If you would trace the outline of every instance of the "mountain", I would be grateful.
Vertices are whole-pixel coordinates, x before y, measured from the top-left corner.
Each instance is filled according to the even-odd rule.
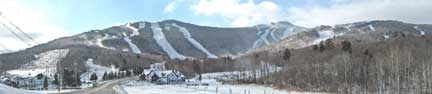
[[[101,30],[93,30],[72,36],[61,38],[20,51],[12,53],[0,54],[0,72],[8,70],[9,73],[22,73],[34,75],[41,72],[49,74],[56,71],[53,68],[57,62],[61,62],[61,67],[76,67],[84,73],[91,66],[85,62],[91,60],[95,64],[105,66],[110,66],[124,68],[138,66],[148,66],[152,63],[161,62],[172,59],[201,58],[215,58],[227,56],[235,56],[279,41],[307,30],[306,28],[296,26],[288,22],[282,22],[259,25],[251,27],[233,28],[225,28],[202,26],[187,23],[174,20],[167,20],[159,22],[145,22],[145,21],[129,23],[119,26],[115,26]],[[79,66],[88,66],[86,67],[77,67]]]
[[[55,67],[57,62],[61,62],[60,67],[65,68],[78,68],[82,74],[90,69],[106,69],[104,70],[119,68],[123,69],[132,68],[137,66],[146,67],[153,63],[162,62],[173,59],[200,58],[215,58],[229,56],[237,56],[267,50],[279,51],[288,48],[292,48],[296,49],[318,44],[328,39],[332,39],[335,41],[349,40],[356,43],[368,43],[386,40],[391,37],[396,37],[400,35],[412,35],[417,36],[431,34],[432,29],[431,25],[412,24],[396,21],[376,21],[360,22],[330,26],[319,26],[312,28],[306,28],[294,25],[288,22],[281,22],[268,24],[264,24],[250,27],[234,28],[223,28],[217,27],[201,26],[173,20],[167,20],[159,22],[145,22],[145,21],[129,23],[100,30],[93,30],[72,36],[61,38],[20,51],[12,53],[0,54],[0,72],[14,73],[24,75],[34,75],[41,73],[51,74],[56,71]],[[99,68],[92,68],[97,65]],[[107,68],[100,68],[102,66]]]
[[[328,39],[332,39],[336,43],[338,43],[345,40],[350,41],[354,43],[370,43],[382,41],[386,40],[392,37],[404,36],[409,35],[416,36],[427,35],[432,34],[432,25],[426,24],[416,24],[406,23],[398,21],[388,20],[379,20],[377,21],[368,21],[360,22],[330,26],[323,25],[308,29],[309,30],[299,33],[294,36],[286,38],[277,43],[274,43],[256,50],[254,51],[258,51],[272,49],[292,48],[294,49],[306,47],[317,44],[324,41]]]

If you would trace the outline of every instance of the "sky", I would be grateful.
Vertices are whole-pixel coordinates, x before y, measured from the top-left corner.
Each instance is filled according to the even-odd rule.
[[[313,27],[319,25],[331,25],[374,20],[397,20],[410,23],[427,24],[432,24],[432,0],[0,0],[0,11],[2,16],[19,26],[23,31],[34,37],[37,43],[33,43],[29,46],[22,42],[4,28],[0,26],[0,53],[4,52],[8,49],[14,51],[19,50],[62,37],[69,36],[96,29],[103,29],[112,26],[125,24],[129,22],[144,21],[156,22],[171,19],[173,19],[200,25],[222,27],[238,27],[253,26],[259,24],[268,24],[272,22],[284,21],[288,21],[296,25],[306,27]],[[6,22],[3,18],[0,22]]]

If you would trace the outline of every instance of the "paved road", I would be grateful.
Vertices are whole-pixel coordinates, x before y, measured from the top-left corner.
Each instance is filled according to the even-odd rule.
[[[139,78],[137,77],[127,77],[129,78],[125,78],[114,80],[109,81],[100,84],[96,87],[87,88],[71,92],[60,93],[63,94],[124,94],[124,91],[122,91],[122,87],[121,89],[118,85],[125,82],[132,80],[135,80]]]

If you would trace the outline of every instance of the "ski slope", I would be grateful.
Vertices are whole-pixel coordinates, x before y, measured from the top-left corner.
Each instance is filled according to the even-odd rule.
[[[192,37],[192,36],[189,31],[185,28],[177,25],[177,24],[174,23],[171,25],[179,29],[180,32],[183,33],[184,37],[197,48],[206,54],[208,58],[217,58],[217,56],[208,51],[203,45],[193,38]]]
[[[421,35],[425,35],[425,32],[419,29],[418,26],[414,26],[415,29],[419,31]]]
[[[174,58],[183,59],[187,58],[187,57],[177,52],[167,40],[163,32],[162,33],[162,28],[160,27],[158,23],[151,23],[152,33],[153,31],[153,37],[158,45],[167,53],[170,58],[171,59],[176,59]]]
[[[331,38],[335,36],[334,32],[331,30],[325,30],[323,31],[319,31],[318,33],[319,37],[314,41],[314,44],[318,44],[319,42],[324,41]]]
[[[118,71],[118,69],[114,68],[114,66],[111,67],[111,68],[99,65],[94,64],[94,63],[93,59],[88,59],[85,63],[88,70],[84,73],[80,75],[80,77],[81,81],[85,82],[89,82],[90,80],[89,81],[91,74],[96,73],[97,77],[98,75],[98,80],[101,80],[103,75],[105,72]]]
[[[129,37],[138,35],[141,33],[139,33],[137,28],[136,30],[136,28],[131,26],[130,23],[128,23],[124,26],[129,29],[130,29],[131,33],[132,32]]]
[[[367,26],[369,27],[369,29],[373,31],[376,31],[375,27],[371,24]]]
[[[128,36],[125,35],[127,34],[124,33],[122,34],[126,36],[126,37],[123,38],[124,41],[128,43],[129,46],[133,53],[140,54],[141,53],[140,49],[136,46],[137,45],[133,43],[131,39],[130,40]]]
[[[271,44],[270,43],[267,38],[267,36],[268,36],[271,29],[271,28],[264,31],[262,31],[258,26],[257,29],[259,32],[258,33],[259,37],[254,43],[252,47],[252,49],[254,49],[259,47],[265,43],[265,45]]]
[[[23,77],[31,77],[36,76],[36,75],[41,73],[48,76],[53,76],[52,74],[56,73],[56,69],[55,69],[57,62],[58,62],[68,54],[69,50],[70,49],[58,49],[56,50],[52,50],[41,53],[37,55],[35,55],[36,60],[29,62],[31,63],[26,64],[19,69],[11,70],[6,71],[6,73]]]

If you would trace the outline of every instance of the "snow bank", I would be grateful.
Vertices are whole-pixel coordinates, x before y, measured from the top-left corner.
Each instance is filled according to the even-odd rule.
[[[129,46],[132,50],[132,52],[139,54],[141,53],[140,49],[128,38],[130,37],[124,37],[123,40],[127,42]],[[126,35],[124,32],[123,35]]]
[[[19,69],[13,70],[9,70],[5,72],[7,73],[23,77],[31,77],[36,76],[36,75],[41,73],[47,76],[52,76],[54,75],[51,75],[56,73],[56,68],[57,62],[58,62],[68,54],[69,50],[70,49],[59,49],[55,50],[52,50],[41,53],[37,55],[35,55],[36,60],[35,60],[30,63],[26,64]]]
[[[172,26],[177,27],[182,34],[183,32],[184,37],[197,48],[206,54],[208,58],[217,58],[217,56],[208,51],[203,45],[193,38],[192,37],[192,36],[189,31],[185,28],[177,25],[178,24],[173,23]]]
[[[186,56],[182,55],[175,50],[172,46],[167,40],[158,23],[151,23],[152,33],[153,31],[153,37],[156,41],[159,46],[166,52],[171,59],[180,58],[178,59],[183,59],[187,58]]]

